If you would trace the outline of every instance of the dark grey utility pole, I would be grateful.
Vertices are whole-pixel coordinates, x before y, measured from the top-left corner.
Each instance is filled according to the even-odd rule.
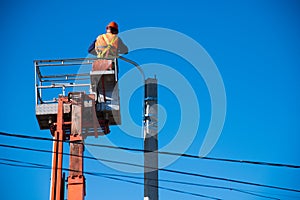
[[[158,148],[158,122],[157,99],[157,78],[148,78],[145,82],[145,87],[144,120],[144,151],[145,149],[144,156],[144,200],[158,200],[158,156],[157,152]]]

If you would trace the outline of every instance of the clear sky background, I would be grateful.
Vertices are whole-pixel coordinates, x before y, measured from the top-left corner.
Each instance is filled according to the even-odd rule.
[[[161,27],[178,31],[192,38],[204,47],[216,64],[224,81],[227,99],[227,110],[224,128],[216,146],[207,156],[212,157],[300,165],[300,122],[299,90],[300,42],[300,3],[295,0],[281,1],[277,0],[229,1],[96,1],[89,0],[83,1],[24,1],[9,0],[0,2],[1,52],[1,100],[0,131],[35,136],[50,137],[50,131],[40,131],[35,117],[34,92],[34,71],[33,60],[40,59],[87,57],[87,48],[97,35],[103,32],[107,23],[113,20],[118,21],[121,31],[144,27]],[[200,174],[299,190],[300,171],[297,169],[202,160],[198,159],[181,158],[166,168]],[[21,199],[40,200],[49,198],[50,180],[50,170],[13,167],[0,164],[1,188],[1,199]],[[161,63],[180,71],[193,85],[198,98],[201,103],[201,123],[195,139],[186,153],[197,155],[210,119],[210,108],[209,95],[200,76],[196,76],[190,66],[178,58],[175,62],[169,54],[156,51],[142,51],[129,53],[126,57],[134,60],[139,63]],[[98,199],[143,199],[143,186],[125,182],[90,176],[86,176],[87,180],[87,200]],[[164,172],[160,172],[160,179],[177,180],[193,183],[223,186],[281,199],[300,199],[300,193],[247,185]],[[168,114],[165,127],[160,134],[159,147],[168,144],[178,127],[179,120],[176,116],[180,115],[175,95],[162,86],[159,91],[160,102]],[[160,186],[188,192],[206,195],[222,199],[267,199],[235,191],[171,183],[160,182]],[[29,162],[51,165],[51,154],[25,151],[0,147],[0,157]],[[52,150],[52,142],[20,139],[0,136],[2,144]],[[112,132],[108,137],[120,146],[136,148],[142,148],[142,139],[125,136],[118,128],[112,128]],[[129,175],[143,177],[142,174],[121,173],[95,161],[86,161],[85,168],[88,171]],[[135,104],[142,101],[138,92],[131,98],[129,106],[121,109],[130,109],[132,117],[139,124],[141,117],[141,105]],[[190,195],[160,189],[160,199],[206,199]],[[133,67],[120,62],[120,76]],[[68,168],[68,159],[63,165]]]

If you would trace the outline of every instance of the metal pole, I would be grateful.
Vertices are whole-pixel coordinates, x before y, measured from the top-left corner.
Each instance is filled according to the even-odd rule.
[[[39,104],[38,103],[37,92],[37,66],[36,62],[34,62],[34,66],[36,66],[34,68],[35,72],[34,70],[35,76],[35,105]]]
[[[70,157],[68,183],[68,200],[84,200],[85,194],[85,178],[83,174],[83,157],[84,149],[82,133],[82,122],[84,102],[85,94],[80,92],[78,93],[72,93],[72,121],[71,125],[70,144]]]
[[[64,121],[64,117],[63,119],[64,111],[64,103],[68,101],[67,98],[63,97],[65,98],[59,98],[58,106],[57,123],[57,130],[56,130],[58,133],[58,150],[57,155],[58,153],[57,164],[57,175],[56,182],[57,180],[56,195],[56,200],[63,200],[64,198],[61,191],[62,187],[62,171],[63,153],[63,149],[64,131],[63,127]]]
[[[64,109],[63,111],[64,103],[64,102],[68,102],[66,97],[60,97],[59,100],[58,104],[57,119],[57,125],[54,134],[53,156],[52,169],[51,188],[50,199],[53,200],[60,200],[64,199],[62,192],[62,165],[63,149],[64,131],[63,127],[64,121],[63,117]]]
[[[145,88],[144,121],[144,200],[158,200],[158,156],[157,152],[158,148],[158,123],[157,100],[157,78],[148,78],[145,82]]]
[[[55,131],[54,134],[53,148],[52,163],[51,178],[50,195],[50,200],[55,200],[56,196],[56,182],[57,166],[57,154],[58,142],[57,131]]]

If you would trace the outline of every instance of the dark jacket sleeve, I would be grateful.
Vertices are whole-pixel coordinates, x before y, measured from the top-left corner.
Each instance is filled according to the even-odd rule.
[[[88,53],[95,55],[97,55],[96,51],[95,50],[95,46],[96,38],[93,42],[93,44],[92,42],[88,49]]]
[[[118,40],[118,53],[121,54],[127,54],[128,52],[128,48],[123,42],[120,37]]]

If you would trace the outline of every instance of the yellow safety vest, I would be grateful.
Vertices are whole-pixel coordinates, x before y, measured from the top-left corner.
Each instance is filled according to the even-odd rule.
[[[117,47],[113,45],[114,43],[118,38],[118,37],[119,36],[115,35],[110,42],[106,34],[101,35],[106,43],[106,46],[97,46],[96,50],[97,52],[97,57],[100,58],[105,58],[112,59],[117,57],[118,55],[118,51]],[[102,49],[101,51],[98,49]]]

